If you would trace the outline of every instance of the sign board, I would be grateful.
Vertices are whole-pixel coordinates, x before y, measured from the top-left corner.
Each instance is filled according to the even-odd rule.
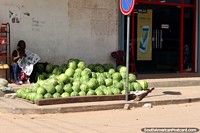
[[[141,9],[134,9],[134,12],[141,13],[147,13],[147,9],[143,9],[139,8]]]
[[[137,26],[137,38],[138,36],[137,41],[137,60],[144,61],[148,61],[152,60],[152,19],[153,21],[152,16],[153,12],[150,8],[149,10],[148,8],[147,13],[138,13]]]
[[[161,24],[161,29],[169,29],[169,24]]]
[[[134,7],[135,3],[135,0],[120,0],[120,8],[121,12],[125,15],[129,15],[132,11]]]

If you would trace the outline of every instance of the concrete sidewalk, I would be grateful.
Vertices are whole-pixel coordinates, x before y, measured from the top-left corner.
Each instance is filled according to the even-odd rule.
[[[117,101],[111,101],[95,102],[75,103],[61,104],[53,105],[39,106],[17,98],[15,99],[0,97],[0,112],[8,113],[23,114],[35,114],[58,113],[78,112],[91,111],[106,110],[119,109],[123,109],[126,103],[127,104],[128,104],[130,108],[135,107],[141,107],[145,104],[150,102],[153,106],[171,104],[177,104],[195,102],[199,102],[200,100],[200,77],[190,77],[188,78],[174,78],[152,79],[144,79],[147,80],[149,84],[149,88],[154,87],[155,87],[155,90],[154,90],[146,96],[143,100],[139,101],[133,101],[135,100],[127,101],[123,100]],[[16,88],[16,86],[12,84],[10,86]]]

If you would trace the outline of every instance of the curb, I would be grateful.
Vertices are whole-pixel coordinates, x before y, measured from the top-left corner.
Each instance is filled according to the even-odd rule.
[[[179,104],[192,103],[196,102],[200,102],[200,98],[188,98],[184,99],[180,99],[170,100],[154,101],[148,101],[135,103],[131,104],[134,105],[131,107],[142,107],[144,104],[149,103],[153,105],[153,106],[166,105]]]
[[[159,101],[127,101],[129,102],[124,101],[123,103],[119,103],[102,105],[91,105],[85,106],[67,107],[63,107],[45,108],[40,107],[38,108],[14,108],[0,107],[0,112],[4,113],[21,114],[48,114],[65,113],[82,112],[94,111],[111,110],[120,109],[124,109],[124,107],[127,103],[128,104],[130,108],[136,108],[143,107],[144,104],[149,103],[154,106],[164,105],[177,104],[191,103],[196,102],[200,102],[200,98],[187,98],[185,99],[165,100]]]

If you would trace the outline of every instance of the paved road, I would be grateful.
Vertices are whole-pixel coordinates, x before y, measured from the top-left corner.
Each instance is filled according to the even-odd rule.
[[[56,114],[50,114],[40,115],[36,114],[28,115],[8,114],[4,114],[0,113],[0,132],[5,133],[66,133],[141,133],[141,128],[148,127],[195,127],[200,129],[200,102],[196,103],[184,104],[177,105],[156,106],[152,108],[137,108],[129,110],[111,110],[107,111],[87,112],[76,113]]]

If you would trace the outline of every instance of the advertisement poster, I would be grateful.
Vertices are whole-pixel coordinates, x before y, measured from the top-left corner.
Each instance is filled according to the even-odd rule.
[[[147,12],[140,13],[139,11],[138,16],[138,20],[137,24],[138,22],[137,31],[137,60],[152,60],[152,10],[148,9]]]

